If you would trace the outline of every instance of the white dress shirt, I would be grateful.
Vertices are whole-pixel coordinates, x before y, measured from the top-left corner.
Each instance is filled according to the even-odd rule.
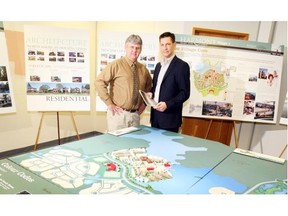
[[[159,100],[160,88],[162,83],[163,77],[164,77],[169,66],[171,62],[175,55],[173,55],[173,56],[167,59],[164,59],[161,63],[161,67],[157,81],[157,83],[154,96],[154,99],[158,104]]]

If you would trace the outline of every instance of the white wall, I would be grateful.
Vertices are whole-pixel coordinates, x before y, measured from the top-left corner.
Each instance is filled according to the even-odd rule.
[[[96,72],[96,55],[97,31],[103,30],[120,31],[135,31],[135,33],[150,32],[159,34],[165,31],[169,31],[181,34],[192,34],[193,27],[199,27],[247,33],[249,34],[249,40],[255,41],[259,38],[271,38],[273,43],[285,44],[287,49],[287,22],[275,22],[272,29],[271,23],[256,21],[193,21],[182,22],[178,21],[171,22],[165,21],[122,22],[116,21],[102,21],[98,22],[4,22],[4,28],[7,30],[19,31],[23,32],[24,25],[28,24],[37,25],[45,25],[67,27],[85,29],[90,32],[90,45],[91,43],[90,60],[91,96],[91,112],[75,112],[74,116],[78,130],[80,134],[93,131],[106,132],[106,117],[104,112],[95,112],[95,88],[94,83]],[[15,74],[14,63],[11,61],[12,81],[15,94],[17,112],[10,114],[0,116],[0,135],[1,139],[0,148],[0,152],[16,149],[28,146],[34,145],[41,117],[41,113],[35,112],[27,112],[26,105],[26,94],[25,79],[24,75]],[[256,151],[271,155],[278,156],[281,149],[287,144],[287,126],[279,125],[265,125],[241,122],[237,124],[237,132],[239,136],[239,147],[246,149],[250,148]],[[39,143],[57,139],[57,134],[56,113],[45,114],[40,135]],[[64,113],[60,112],[60,130],[61,138],[75,135],[70,113]],[[287,90],[287,57],[285,63],[285,69],[283,72],[286,76],[285,81],[282,80],[281,98]],[[144,114],[141,118],[141,124],[149,125],[149,114]],[[230,146],[234,145],[233,134]]]
[[[272,126],[263,124],[256,124],[254,128],[254,132],[251,137],[251,142],[250,144],[253,151],[269,154],[275,156],[279,156],[282,151],[285,147],[287,143],[287,126],[282,125],[278,124]],[[286,44],[286,48],[283,67],[281,85],[281,91],[279,96],[280,102],[278,112],[279,113],[278,118],[278,122],[279,122],[284,104],[285,99],[287,90],[287,22],[276,22],[272,23],[271,34],[271,38],[267,38],[272,41],[260,41],[263,42],[270,42],[274,44]],[[282,157],[287,159],[287,150]],[[264,22],[264,26],[269,26],[270,22]],[[258,37],[264,39],[263,35]],[[267,36],[269,32],[265,32],[263,29]]]

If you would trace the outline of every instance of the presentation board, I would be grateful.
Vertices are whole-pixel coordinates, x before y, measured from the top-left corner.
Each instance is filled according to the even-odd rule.
[[[234,120],[267,123],[276,123],[278,106],[279,102],[280,84],[282,71],[284,46],[277,46],[273,44],[212,37],[184,35],[178,34],[176,37],[177,48],[176,55],[189,63],[191,75],[190,74],[191,89],[190,98],[187,100],[183,109],[183,116],[190,117],[196,117],[214,119]]]
[[[14,97],[13,88],[11,79],[9,62],[8,55],[5,33],[1,30],[0,31],[0,114],[16,112],[16,107]]]
[[[27,107],[28,111],[90,111],[90,81],[89,54],[89,32],[82,29],[72,29],[56,27],[40,26],[34,26],[26,25],[24,31],[26,80],[27,92]]]

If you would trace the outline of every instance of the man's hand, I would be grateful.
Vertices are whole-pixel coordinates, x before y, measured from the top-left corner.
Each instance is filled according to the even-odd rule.
[[[160,112],[164,112],[167,108],[167,107],[166,103],[161,101],[162,102],[159,102],[155,107],[154,105],[154,109],[155,109]]]
[[[153,94],[151,93],[153,92],[148,92],[146,93],[149,98],[152,99]]]
[[[122,113],[123,112],[122,108],[119,107],[113,104],[112,104],[108,106],[108,108],[111,112],[112,110],[112,115],[114,116],[116,114]]]

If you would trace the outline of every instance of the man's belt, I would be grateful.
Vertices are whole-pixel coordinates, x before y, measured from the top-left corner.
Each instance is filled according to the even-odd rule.
[[[128,109],[122,108],[123,110],[127,112],[134,113],[138,111],[138,109]]]

